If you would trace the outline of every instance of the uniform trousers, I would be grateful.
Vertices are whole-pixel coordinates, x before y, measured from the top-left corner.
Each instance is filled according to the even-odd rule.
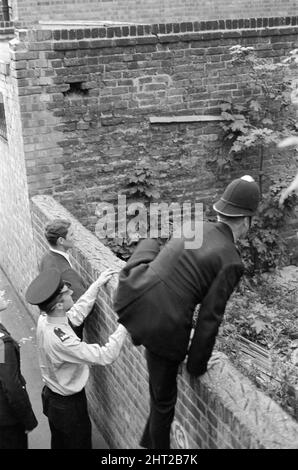
[[[150,449],[170,449],[170,436],[171,426],[174,416],[177,397],[177,376],[180,362],[174,361],[161,357],[146,349],[146,357],[149,376],[150,408],[150,412],[140,444],[143,447]]]
[[[86,396],[84,388],[81,392],[69,396],[65,396],[55,393],[46,386],[43,387],[42,394],[43,412],[48,417],[51,434],[51,449],[92,449],[91,436],[91,423],[88,412]]]
[[[18,425],[14,425],[0,426],[0,450],[7,449],[28,449],[28,440],[26,432],[25,434],[24,426],[17,424]]]

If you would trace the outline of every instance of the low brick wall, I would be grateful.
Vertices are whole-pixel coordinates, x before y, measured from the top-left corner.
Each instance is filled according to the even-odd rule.
[[[179,449],[236,448],[245,449],[261,448],[274,449],[297,449],[298,424],[276,404],[257,389],[230,364],[223,354],[221,363],[200,379],[190,377],[183,366],[178,382],[179,392],[175,419],[172,430],[172,447]],[[146,367],[142,347],[135,348],[128,339],[124,349],[116,363],[107,367],[92,367],[88,389],[88,396],[91,414],[100,431],[111,448],[137,448],[149,409],[149,400]],[[50,196],[34,196],[32,200],[32,220],[38,258],[47,248],[43,235],[43,229],[46,222],[55,217],[65,217],[71,220],[75,234],[75,247],[72,260],[87,284],[96,279],[100,272],[109,267],[121,269],[124,263],[117,258],[105,247],[66,210]],[[96,312],[88,319],[86,326],[86,337],[87,341],[104,343],[117,325],[117,318],[112,309],[111,298],[116,287],[116,281],[112,280],[107,288],[102,290],[98,299]]]

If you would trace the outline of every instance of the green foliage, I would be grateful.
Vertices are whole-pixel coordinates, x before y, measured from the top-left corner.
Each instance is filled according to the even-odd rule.
[[[253,219],[252,226],[246,238],[238,241],[238,245],[245,268],[245,274],[250,277],[258,273],[262,273],[274,268],[286,260],[286,243],[284,238],[281,234],[281,230],[285,226],[287,219],[293,214],[297,201],[296,193],[291,195],[286,199],[284,206],[279,207],[279,198],[282,190],[286,184],[278,182],[270,186],[269,192],[264,195],[259,207],[257,214]]]
[[[221,125],[224,132],[224,142],[228,144],[229,150],[227,157],[220,163],[223,167],[232,165],[235,159],[243,157],[246,150],[255,150],[259,157],[259,182],[262,193],[263,161],[264,149],[277,144],[284,137],[297,130],[296,120],[290,108],[291,104],[291,94],[293,90],[293,81],[288,78],[289,63],[285,61],[281,63],[273,63],[270,59],[258,57],[254,48],[237,45],[230,48],[232,58],[231,65],[236,66],[247,76],[247,85],[244,94],[249,96],[240,104],[235,101],[226,101],[221,104],[221,116],[225,120]]]
[[[297,126],[294,114],[291,114],[291,94],[293,90],[293,81],[288,78],[289,68],[296,56],[292,53],[290,58],[280,63],[272,63],[271,59],[259,58],[253,47],[243,47],[239,45],[230,48],[233,66],[237,66],[248,78],[248,97],[240,104],[236,102],[225,102],[221,104],[222,116],[225,120],[221,125],[224,132],[224,141],[229,145],[229,151],[226,159],[221,161],[222,167],[230,166],[245,155],[246,150],[255,150],[259,160],[259,184],[263,198],[247,239],[240,241],[239,246],[247,275],[252,276],[276,267],[286,256],[286,244],[280,232],[286,222],[287,218],[293,211],[296,201],[296,195],[288,198],[284,207],[279,207],[279,198],[282,187],[280,182],[272,185],[267,193],[263,195],[264,151],[271,147],[274,155],[276,146],[284,136],[297,131]]]
[[[130,177],[127,184],[123,187],[123,193],[127,194],[128,201],[126,202],[131,203],[135,202],[142,203],[146,206],[152,201],[154,201],[158,199],[160,195],[156,188],[157,184],[154,172],[148,163],[141,162],[136,164],[131,176]],[[109,239],[105,242],[115,254],[120,258],[126,261],[131,256],[140,237],[138,231],[140,230],[140,226],[136,223],[135,231],[131,231],[126,233],[125,237]],[[138,215],[138,211],[134,208],[132,212],[133,213],[127,212],[127,223]],[[147,224],[144,220],[145,226],[149,228],[149,217],[147,217]],[[141,225],[142,221],[139,222]]]
[[[289,392],[290,386],[297,386],[298,379],[297,368],[291,361],[292,350],[298,346],[297,335],[297,299],[289,286],[279,285],[267,276],[266,280],[259,277],[253,286],[248,286],[247,282],[242,281],[237,292],[233,294],[227,306],[217,341],[217,348],[227,354],[234,364],[240,370],[268,395],[283,407],[286,411],[295,416],[295,400],[292,400]],[[249,361],[248,356],[244,354],[240,342],[241,336],[260,346],[267,353],[264,357],[261,348],[259,354],[254,353],[260,359],[259,366],[253,359]],[[271,371],[269,376],[263,373],[260,364],[264,361],[269,365]],[[267,360],[261,359],[265,357],[269,358]]]
[[[230,143],[229,158],[231,162],[234,155],[241,152],[246,149],[258,147],[259,145],[266,146],[278,143],[282,135],[281,131],[272,128],[274,123],[271,118],[267,117],[261,118],[259,124],[257,121],[256,114],[263,114],[263,110],[259,102],[254,100],[245,100],[248,104],[247,108],[241,105],[233,104],[230,102],[225,102],[221,104],[221,116],[227,121],[221,124],[221,126],[225,132],[224,139]]]
[[[145,202],[158,199],[160,195],[156,188],[156,182],[154,178],[154,173],[149,164],[144,163],[142,164],[137,164],[135,168],[132,176],[130,177],[127,185],[126,194],[134,198],[139,198]]]
[[[285,287],[269,286],[260,277],[257,284],[247,287],[244,282],[238,291],[232,297],[226,309],[225,315],[222,327],[222,335],[238,334],[266,348],[282,355],[283,357],[288,358],[291,352],[291,342],[290,338],[297,332],[296,321],[296,300]],[[291,297],[291,303],[283,299]]]

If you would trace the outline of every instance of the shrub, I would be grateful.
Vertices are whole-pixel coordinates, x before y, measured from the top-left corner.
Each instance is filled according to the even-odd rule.
[[[287,260],[287,246],[286,241],[281,232],[285,225],[288,218],[293,215],[297,200],[296,194],[290,195],[286,200],[283,206],[279,207],[279,200],[282,189],[286,186],[286,182],[282,183],[279,181],[270,186],[269,191],[265,194],[259,206],[257,214],[253,220],[252,226],[247,238],[238,241],[238,245],[245,268],[245,274],[250,277],[256,274],[268,271],[278,266]]]

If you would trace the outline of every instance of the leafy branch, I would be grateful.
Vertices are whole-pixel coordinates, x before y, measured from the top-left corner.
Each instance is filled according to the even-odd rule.
[[[273,63],[266,59],[257,57],[254,47],[245,47],[238,45],[230,48],[232,66],[244,66],[248,71],[250,96],[244,100],[243,104],[226,101],[221,104],[221,115],[225,122],[221,123],[224,134],[224,139],[230,146],[227,159],[227,163],[231,165],[236,158],[243,155],[246,150],[256,150],[259,160],[259,183],[262,194],[262,187],[264,171],[264,150],[278,144],[282,138],[289,134],[290,129],[296,129],[295,120],[290,111],[292,87],[292,81],[287,77],[288,63]]]

